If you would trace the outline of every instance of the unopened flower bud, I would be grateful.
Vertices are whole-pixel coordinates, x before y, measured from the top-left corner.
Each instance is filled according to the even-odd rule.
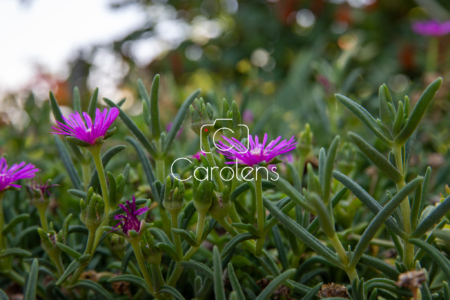
[[[141,250],[143,254],[144,258],[148,263],[158,265],[161,263],[162,255],[162,251],[158,248],[156,246],[156,242],[154,238],[148,230],[146,230],[143,237],[141,240],[140,245]]]
[[[80,214],[80,219],[86,226],[90,230],[96,230],[99,225],[101,224],[105,217],[104,206],[105,205],[103,199],[98,194],[94,194],[91,186],[88,192],[86,200],[81,199],[80,202],[81,213]]]
[[[164,197],[163,204],[166,209],[170,212],[177,213],[181,210],[184,204],[184,196],[185,188],[183,182],[175,178],[168,176],[166,180]]]
[[[300,134],[297,147],[299,151],[301,156],[305,157],[311,152],[313,147],[312,146],[313,134],[310,129],[310,125],[307,123],[305,126],[305,128]]]
[[[214,218],[217,219],[221,219],[224,217],[226,217],[231,206],[230,197],[230,188],[226,185],[222,193],[214,192],[213,195],[212,200],[212,204],[209,210],[210,215]]]
[[[203,125],[213,124],[212,118],[213,120],[213,111],[211,105],[208,103],[205,105],[203,98],[195,99],[193,105],[190,106],[189,111],[191,119],[191,123],[190,126],[193,131],[198,135],[200,135],[200,131]]]
[[[212,204],[213,188],[213,182],[209,181],[202,181],[197,188],[194,195],[193,202],[194,200],[194,205],[197,211],[200,213],[206,214],[210,208]]]
[[[39,228],[37,230],[39,235],[41,239],[41,246],[47,254],[52,256],[55,255],[59,255],[61,251],[56,245],[56,242],[64,243],[64,238],[62,232],[57,233],[53,230],[50,230],[47,234],[43,229]]]
[[[122,259],[124,256],[127,244],[127,243],[126,239],[122,236],[113,234],[114,235],[107,235],[107,237],[105,240],[111,251],[114,254],[119,258]]]

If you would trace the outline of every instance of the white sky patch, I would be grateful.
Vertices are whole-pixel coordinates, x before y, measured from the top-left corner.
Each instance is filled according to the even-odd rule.
[[[85,49],[94,44],[104,44],[124,36],[130,32],[141,27],[147,19],[147,12],[138,10],[138,6],[115,10],[110,9],[106,0],[40,0],[32,1],[28,4],[22,4],[18,1],[0,1],[0,42],[2,40],[0,62],[0,95],[7,92],[14,91],[23,87],[29,82],[33,76],[36,64],[42,66],[48,71],[61,77],[66,76],[68,71],[66,62],[75,56],[80,49]]]

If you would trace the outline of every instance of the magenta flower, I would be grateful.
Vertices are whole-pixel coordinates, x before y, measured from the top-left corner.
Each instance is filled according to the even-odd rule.
[[[102,113],[97,107],[96,112],[95,121],[93,124],[91,117],[85,112],[83,112],[83,118],[78,112],[70,114],[68,118],[62,117],[66,123],[65,125],[57,120],[58,127],[51,127],[56,131],[52,134],[59,134],[73,137],[83,141],[92,145],[94,145],[97,138],[104,137],[112,123],[113,123],[119,114],[119,110],[115,107],[108,110],[105,108]]]
[[[9,168],[7,164],[6,159],[2,157],[0,160],[0,191],[4,191],[10,187],[20,188],[22,186],[12,183],[21,179],[27,179],[32,178],[36,175],[34,174],[40,170],[32,164],[25,164],[25,162],[21,162],[20,164],[15,164]]]
[[[222,141],[218,142],[221,149],[217,151],[223,155],[228,159],[233,160],[233,162],[226,162],[226,164],[234,164],[236,160],[240,164],[251,166],[257,165],[261,163],[270,163],[276,156],[284,154],[293,150],[297,144],[293,135],[289,141],[285,140],[279,143],[281,136],[270,142],[266,147],[267,137],[266,133],[262,143],[259,143],[257,135],[253,138],[250,134],[249,139],[249,144],[250,148],[246,151],[247,147],[234,137],[230,139],[224,136],[222,136],[229,145],[227,146]]]
[[[139,232],[141,228],[140,222],[137,216],[141,215],[150,209],[147,207],[136,209],[135,197],[133,195],[133,203],[127,200],[125,205],[121,204],[117,204],[125,211],[126,215],[116,215],[113,219],[121,221],[113,227],[113,231],[118,230],[118,226],[122,225],[122,231],[127,235],[130,230],[134,230],[137,232]]]
[[[450,21],[448,21],[441,23],[435,20],[428,20],[426,21],[419,21],[413,22],[411,26],[413,31],[417,34],[425,36],[432,36],[437,37],[449,34],[450,32]]]
[[[194,158],[198,160],[199,162],[201,161],[201,157],[200,157],[201,155],[205,156],[205,153],[201,151],[198,152],[194,155],[192,155],[192,158]]]
[[[46,196],[50,197],[50,190],[52,187],[59,186],[58,184],[51,184],[51,180],[49,180],[44,184],[40,178],[39,181],[41,182],[38,182],[32,179],[30,182],[31,183],[27,186],[32,190],[40,190],[41,194],[41,197],[45,195],[48,195]]]

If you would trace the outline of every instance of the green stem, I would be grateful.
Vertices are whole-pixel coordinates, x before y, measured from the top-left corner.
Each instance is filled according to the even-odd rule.
[[[86,193],[89,187],[90,178],[91,174],[90,168],[90,164],[88,162],[83,164],[82,165],[82,172],[84,188]]]
[[[176,250],[178,260],[181,260],[183,257],[183,252],[181,243],[181,239],[178,233],[172,232]],[[173,212],[173,214],[171,211],[171,224],[172,228],[178,229],[178,213]]]
[[[205,214],[201,213],[198,213],[197,227],[196,234],[196,241],[200,244],[203,234],[205,219]],[[177,262],[173,272],[172,273],[168,281],[168,285],[174,287],[176,283],[181,275],[183,268],[180,262]],[[197,251],[200,245],[197,247],[191,247],[181,260],[183,261],[188,261]]]
[[[153,283],[149,273],[139,245],[139,240],[130,240],[131,245],[134,251],[136,258],[137,261],[142,274],[148,286],[151,293],[153,294],[154,292]]]
[[[224,187],[218,168],[216,165],[213,155],[211,151],[208,139],[208,135],[202,135],[202,144],[206,152],[206,157],[210,165],[212,174],[213,174],[214,178],[215,181],[218,187],[219,192],[223,192]]]
[[[88,239],[84,254],[90,254],[92,259],[93,253],[93,247],[96,237],[96,232],[102,230],[89,230]],[[86,262],[86,263],[78,268],[75,272],[70,281],[69,285],[74,285],[78,280],[82,273],[83,273],[89,262]]]
[[[300,155],[299,160],[299,170],[298,168],[299,180],[301,184],[303,180],[304,167],[305,169],[306,156]]]
[[[261,236],[257,239],[256,246],[256,250],[255,255],[257,256],[261,255],[263,249],[263,245],[265,240],[264,230],[265,218],[265,211],[263,203],[262,190],[262,183],[261,178],[262,177],[258,176],[258,173],[255,168],[254,175],[255,180],[256,206],[257,222],[257,226],[258,234]]]
[[[154,290],[156,293],[159,292],[161,286],[164,285],[164,281],[159,264],[151,264],[150,267],[152,272],[152,276],[154,284]]]
[[[61,276],[64,272],[64,270],[65,270],[62,262],[61,255],[59,254],[51,258],[57,269],[59,275]]]
[[[341,242],[336,234],[333,235],[335,236],[329,237],[329,239],[334,248],[338,254],[342,262],[347,266],[349,265],[349,260],[347,254],[347,253],[343,247]],[[349,266],[346,270],[346,271],[351,283],[355,278],[359,278],[355,268]]]
[[[410,206],[408,197],[406,197],[400,205],[401,212],[404,226],[404,230],[407,235],[411,234],[412,230],[410,217],[411,218]],[[410,243],[406,240],[404,240],[404,253],[403,260],[405,264],[409,270],[415,270],[414,257],[414,245]],[[402,157],[403,157],[402,152],[402,146],[395,146],[393,148],[396,158],[397,166],[398,170],[402,173],[404,179],[404,169]],[[405,180],[403,180],[397,184],[397,191],[399,191],[406,186]]]
[[[46,213],[47,205],[41,204],[42,205],[37,204],[36,207],[38,211],[39,216],[42,228],[45,232],[48,232],[48,223]]]
[[[102,192],[102,196],[105,203],[105,214],[108,214],[110,210],[110,206],[108,194],[108,190],[106,178],[104,169],[101,156],[101,144],[98,144],[91,147],[87,148],[90,152],[93,158],[98,175],[101,187]]]
[[[156,164],[157,178],[160,182],[164,182],[165,176],[165,163],[164,159],[156,159]]]

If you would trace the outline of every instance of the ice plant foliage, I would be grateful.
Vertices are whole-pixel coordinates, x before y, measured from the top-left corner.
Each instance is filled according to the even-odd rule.
[[[32,164],[27,164],[24,162],[18,163],[20,164],[15,164],[10,167],[9,168],[5,158],[2,157],[0,160],[0,191],[3,191],[10,187],[20,188],[21,186],[13,183],[16,181],[22,179],[29,179],[34,177],[35,173],[40,170]]]
[[[66,124],[57,121],[58,127],[52,127],[55,131],[51,133],[74,137],[84,142],[94,145],[97,139],[101,137],[104,137],[111,125],[119,115],[119,110],[114,107],[109,110],[105,108],[102,113],[97,107],[96,111],[95,120],[93,123],[90,116],[85,112],[83,112],[83,118],[79,112],[70,114],[68,118],[62,116]]]
[[[446,35],[450,33],[450,21],[447,21],[442,23],[438,21],[434,20],[429,20],[425,21],[417,21],[413,22],[411,26],[413,31],[417,34],[425,36],[431,36],[438,37]]]
[[[228,159],[233,161],[225,164],[233,164],[237,163],[252,166],[262,163],[269,163],[276,157],[294,150],[296,145],[294,136],[292,136],[290,140],[284,140],[280,142],[282,136],[280,136],[266,145],[268,137],[266,133],[261,144],[257,136],[249,136],[249,147],[248,151],[245,145],[235,138],[228,138],[222,135],[223,139],[229,144],[229,146],[219,140],[220,150],[217,151],[221,153]]]
[[[177,132],[166,135],[161,133],[157,98],[159,77],[155,78],[150,96],[141,82],[139,87],[145,109],[143,113],[151,125],[153,140],[148,140],[145,133],[118,107],[98,114],[93,123],[87,114],[74,114],[62,120],[55,98],[52,105],[55,117],[61,122],[55,133],[67,135],[69,141],[86,148],[68,151],[58,137],[54,138],[69,177],[60,186],[73,182],[68,190],[58,193],[58,205],[50,206],[48,191],[52,184],[32,182],[28,189],[31,194],[30,202],[38,212],[41,228],[37,228],[40,240],[26,237],[39,226],[35,211],[19,202],[24,193],[11,192],[0,205],[0,296],[11,281],[24,286],[25,299],[93,299],[93,295],[113,300],[116,285],[133,284],[134,299],[246,299],[244,292],[256,299],[268,299],[277,294],[284,299],[312,299],[316,297],[339,297],[357,300],[373,300],[382,297],[450,300],[448,283],[450,279],[449,242],[445,226],[450,218],[450,187],[438,206],[428,202],[432,193],[436,193],[437,179],[430,186],[431,170],[416,166],[409,171],[409,160],[418,128],[442,82],[440,78],[431,83],[413,106],[407,96],[396,105],[386,85],[379,88],[379,116],[373,116],[356,102],[342,95],[336,95],[337,100],[365,124],[384,146],[376,148],[362,136],[349,131],[348,138],[355,146],[341,146],[341,137],[337,134],[327,148],[316,148],[310,127],[288,139],[251,136],[241,140],[239,109],[234,101],[231,110],[223,100],[222,116],[229,116],[233,122],[218,124],[232,129],[236,135],[223,137],[215,146],[227,160],[212,154],[207,135],[200,135],[207,149],[192,156],[196,168],[179,166],[168,177],[165,163],[192,150],[187,147],[170,148]],[[122,144],[109,149],[101,157],[102,139],[108,138],[113,131],[108,129],[119,112],[122,122],[138,139],[125,138],[132,145],[140,163],[128,162],[128,155],[115,156],[115,165],[106,172],[103,165],[125,148]],[[210,105],[195,99],[196,93],[183,103],[172,126],[179,128],[190,111],[192,128],[198,134],[199,125],[214,121]],[[39,169],[23,163],[8,167],[3,157],[0,161],[0,192],[11,186],[21,187],[14,182],[22,178],[32,178]],[[371,194],[359,185],[370,186],[372,180],[363,175],[368,163],[358,164],[355,158],[357,148],[384,176]],[[149,198],[121,202],[131,172],[133,187]],[[80,198],[79,219],[63,212],[75,210],[64,197],[67,193]],[[42,263],[53,268],[44,269],[55,281],[43,289],[47,282],[39,273]],[[88,271],[104,279],[96,281],[85,280],[86,266],[97,269]],[[311,267],[325,269],[328,276],[307,274]],[[269,284],[263,289],[250,281],[262,277]],[[380,201],[379,195],[386,194],[386,186],[390,189],[388,201]],[[286,162],[278,176],[275,165],[282,160]],[[92,177],[92,164],[86,152],[92,153],[96,171]],[[147,215],[155,221],[152,227],[142,219]],[[235,273],[236,255],[243,257]],[[395,264],[387,264],[386,259],[396,255]],[[249,280],[243,280],[243,269],[249,270]],[[272,171],[265,181],[262,176],[266,168]],[[153,209],[139,207],[151,200]],[[33,263],[28,267],[27,256],[33,256]],[[121,274],[111,276],[116,268],[121,268]],[[102,238],[106,232],[116,234],[112,237]],[[96,101],[88,111],[93,115]],[[73,159],[78,150],[81,159]],[[48,214],[49,207],[57,212]],[[75,236],[87,233],[87,238]],[[112,108],[116,103],[106,101]],[[335,129],[344,131],[345,125]],[[74,108],[81,111],[79,103]]]
[[[136,210],[136,200],[133,195],[131,203],[128,199],[125,205],[121,204],[117,204],[125,211],[126,215],[117,215],[113,218],[116,220],[120,220],[120,222],[115,225],[113,230],[117,230],[120,225],[122,230],[127,236],[130,230],[134,230],[139,233],[140,229],[140,222],[137,217],[150,209],[148,207],[144,207]]]

